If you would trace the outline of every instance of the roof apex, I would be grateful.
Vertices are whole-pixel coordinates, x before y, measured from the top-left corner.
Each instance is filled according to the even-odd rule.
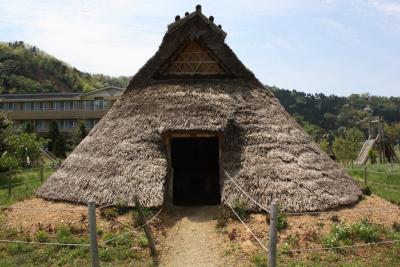
[[[170,23],[167,27],[167,33],[170,33],[174,31],[181,26],[182,26],[188,22],[196,17],[200,17],[203,21],[210,25],[211,29],[217,33],[220,34],[221,38],[224,39],[226,38],[227,34],[225,31],[223,31],[220,25],[217,26],[214,22],[214,18],[215,17],[211,16],[208,18],[202,13],[200,5],[196,5],[196,10],[191,13],[186,12],[184,17],[182,19],[178,14],[175,18],[176,20],[172,23]]]

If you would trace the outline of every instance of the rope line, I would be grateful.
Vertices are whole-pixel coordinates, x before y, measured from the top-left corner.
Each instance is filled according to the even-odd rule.
[[[65,243],[47,242],[40,242],[30,241],[12,240],[0,240],[0,243],[17,243],[30,244],[45,245],[49,245],[66,246],[77,246],[86,247],[90,247],[90,245],[88,244],[69,243]]]
[[[0,206],[0,209],[4,209],[13,210],[13,209],[18,210],[29,210],[46,211],[57,211],[61,210],[66,211],[77,211],[77,210],[73,208],[69,209],[59,208],[61,209],[55,208],[50,209],[48,208],[28,208],[16,207],[4,206]]]
[[[320,251],[337,249],[350,248],[354,248],[372,246],[376,245],[389,244],[393,244],[400,241],[400,239],[398,240],[389,240],[380,242],[361,244],[355,245],[349,246],[351,245],[344,246],[340,246],[328,248],[319,248],[301,249],[293,249],[287,251],[291,252],[297,252],[316,251]]]
[[[125,225],[131,228],[133,228],[132,229],[120,235],[110,239],[102,242],[102,244],[106,244],[112,241],[120,238],[130,233],[133,233],[137,230],[147,225],[152,221],[160,214],[163,209],[162,207],[152,218],[145,223],[135,228],[134,228],[131,226],[124,224]]]
[[[396,208],[376,207],[371,207],[373,208],[367,207],[363,207],[365,208],[358,208],[357,210],[353,210],[333,211],[319,211],[299,212],[285,212],[285,214],[290,215],[294,215],[313,214],[324,214],[343,213],[353,213],[358,212],[377,211],[400,211],[400,208]]]
[[[255,200],[246,192],[237,184],[227,172],[224,168],[224,172],[233,184],[244,194],[254,203],[262,209],[267,212],[270,213],[270,211]]]
[[[370,183],[383,186],[388,187],[399,188],[400,190],[400,186],[387,184],[374,182],[372,181],[367,181],[367,184]]]
[[[262,243],[255,235],[252,231],[244,222],[231,206],[229,203],[225,203],[231,208],[232,211],[235,215],[245,227],[255,239],[266,252],[268,253],[268,250]]]
[[[8,185],[0,186],[0,188],[6,188],[18,185],[22,185],[27,183],[22,182],[20,183],[16,183]]]

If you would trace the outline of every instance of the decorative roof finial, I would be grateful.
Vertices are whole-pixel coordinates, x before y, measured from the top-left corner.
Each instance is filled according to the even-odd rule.
[[[218,25],[218,28],[222,29],[222,25]]]
[[[201,13],[202,9],[201,5],[199,4],[197,5],[196,6],[196,12]]]
[[[175,21],[176,21],[180,20],[180,16],[178,15],[175,16]]]
[[[214,22],[214,17],[212,16],[210,16],[209,19],[211,22]]]
[[[185,12],[185,16],[188,16],[190,13],[189,12]]]

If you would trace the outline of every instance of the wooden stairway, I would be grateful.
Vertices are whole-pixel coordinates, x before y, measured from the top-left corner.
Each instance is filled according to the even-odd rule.
[[[356,161],[357,166],[358,165],[362,165],[366,164],[366,163],[368,159],[368,154],[369,152],[373,147],[375,143],[378,138],[376,139],[369,139],[365,141],[361,150]]]

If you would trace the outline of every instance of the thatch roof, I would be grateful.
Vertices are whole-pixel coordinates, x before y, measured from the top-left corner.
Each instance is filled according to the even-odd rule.
[[[168,169],[168,161],[163,136],[172,131],[207,131],[223,134],[222,167],[233,176],[238,184],[262,205],[268,206],[273,199],[278,200],[283,208],[290,211],[320,210],[338,207],[356,202],[362,193],[354,181],[333,161],[323,152],[284,109],[269,89],[265,88],[239,60],[224,41],[225,35],[218,31],[212,21],[208,21],[200,12],[196,12],[176,26],[170,25],[159,50],[133,78],[125,92],[106,115],[76,148],[60,167],[37,192],[38,196],[48,199],[84,203],[93,200],[100,205],[107,204],[134,206],[133,196],[137,195],[145,207],[156,207],[165,204],[167,192],[166,180]],[[161,70],[181,48],[182,44],[190,39],[197,41],[212,52],[227,73],[217,77],[192,76],[188,77],[163,77]],[[222,201],[232,202],[238,199],[247,200],[226,177],[222,185]]]

